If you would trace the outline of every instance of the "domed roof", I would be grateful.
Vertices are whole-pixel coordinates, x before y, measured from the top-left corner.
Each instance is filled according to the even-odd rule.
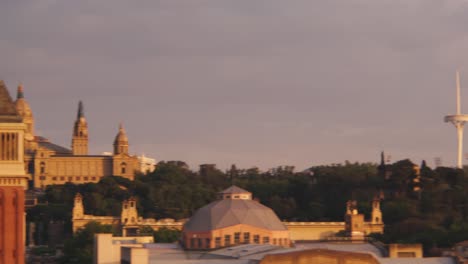
[[[32,117],[33,114],[31,109],[24,97],[23,89],[23,85],[21,83],[18,87],[17,94],[17,99],[15,102],[15,106],[18,113],[20,115],[23,117]]]
[[[128,138],[122,124],[120,124],[119,127],[119,131],[114,141],[114,144],[116,144],[120,142],[128,142]]]
[[[195,213],[184,226],[184,229],[188,231],[208,231],[242,224],[269,230],[282,231],[287,229],[272,210],[256,201],[249,199],[237,199],[233,198],[229,199],[224,199],[215,201],[199,209]],[[246,191],[234,186],[234,190],[242,190],[242,194]],[[227,190],[220,193],[226,193],[229,189]],[[230,187],[232,192],[232,187]]]

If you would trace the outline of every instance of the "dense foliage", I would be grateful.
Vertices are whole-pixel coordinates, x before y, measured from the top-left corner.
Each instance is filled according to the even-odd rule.
[[[458,241],[468,239],[468,183],[463,170],[441,167],[433,170],[422,163],[419,174],[410,160],[402,160],[390,165],[380,165],[369,163],[351,163],[316,166],[301,172],[294,172],[294,168],[289,166],[278,167],[262,173],[257,168],[243,169],[232,168],[224,172],[211,165],[204,165],[196,172],[192,171],[182,162],[160,162],[153,173],[138,176],[134,182],[118,177],[108,177],[95,184],[91,183],[79,185],[69,184],[61,186],[48,186],[41,201],[48,204],[29,209],[28,221],[40,221],[59,220],[70,221],[74,194],[79,192],[83,195],[86,214],[119,216],[121,208],[121,201],[131,196],[137,197],[139,215],[146,218],[188,218],[199,208],[215,199],[217,192],[234,184],[252,192],[255,198],[275,211],[281,219],[292,221],[343,221],[346,201],[350,199],[357,200],[359,211],[370,217],[371,201],[376,195],[383,198],[382,203],[383,218],[386,225],[385,235],[378,237],[385,242],[423,242],[426,250],[436,247],[447,247]]]
[[[113,233],[113,228],[109,225],[102,225],[96,222],[90,222],[81,229],[75,233],[73,237],[65,241],[64,250],[64,256],[60,260],[60,262],[65,264],[78,263],[76,264],[92,263],[93,257],[93,246],[94,234],[99,233]]]

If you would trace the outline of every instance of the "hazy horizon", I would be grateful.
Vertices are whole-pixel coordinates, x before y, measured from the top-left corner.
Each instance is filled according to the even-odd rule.
[[[158,160],[183,160],[196,170],[199,164],[214,163],[224,170],[234,163],[240,168],[258,167],[264,169],[290,164],[300,170],[316,165],[349,162],[379,162],[381,150],[391,156],[391,162],[407,158],[418,164],[424,159],[433,167],[435,157],[440,157],[444,166],[455,166],[456,134],[454,126],[443,122],[444,115],[455,113],[455,70],[460,69],[463,112],[468,113],[468,3],[462,0],[416,0],[412,1],[332,0],[315,1],[299,0],[286,1],[276,0],[124,1],[120,0],[84,1],[45,0],[41,1],[5,1],[0,4],[0,78],[5,81],[14,98],[19,81],[24,84],[26,98],[34,113],[37,134],[69,148],[79,99],[83,101],[90,134],[90,153],[95,154],[110,150],[120,122],[124,123],[130,142],[130,152],[139,155],[143,153]]]

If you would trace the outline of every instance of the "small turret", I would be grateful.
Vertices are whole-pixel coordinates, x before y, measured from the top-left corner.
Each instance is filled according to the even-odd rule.
[[[364,216],[363,214],[359,214],[357,208],[357,203],[355,200],[351,200],[347,202],[347,208],[345,218],[345,230],[348,236],[352,238],[354,240],[362,240],[364,237]]]
[[[84,214],[84,207],[82,201],[82,195],[79,193],[78,192],[75,196],[74,200],[73,215],[73,219],[79,219],[83,218]]]
[[[129,145],[128,138],[122,124],[122,122],[119,126],[119,131],[116,136],[114,142],[114,155],[123,154],[128,154],[129,152]]]
[[[21,117],[26,126],[26,128],[25,139],[28,141],[32,141],[34,138],[34,120],[33,113],[28,102],[25,100],[24,93],[24,88],[21,82],[18,86],[17,91],[17,99],[15,102],[15,106],[18,113]]]
[[[88,129],[87,122],[84,115],[84,110],[83,103],[80,101],[79,103],[77,117],[76,122],[75,120],[72,142],[72,151],[73,155],[88,155]]]
[[[122,204],[121,219],[122,225],[129,225],[136,224],[138,220],[138,214],[136,206],[136,200],[133,196],[127,200],[124,200]]]
[[[381,224],[383,223],[382,218],[382,213],[380,207],[380,198],[376,196],[373,200],[372,203],[371,222],[373,224]]]

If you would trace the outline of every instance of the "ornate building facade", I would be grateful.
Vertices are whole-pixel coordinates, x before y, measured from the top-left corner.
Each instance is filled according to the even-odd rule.
[[[25,213],[24,206],[25,190],[28,178],[25,171],[24,156],[24,140],[27,135],[27,126],[19,115],[3,81],[0,80],[0,263],[5,264],[23,264],[25,260],[25,252],[24,248],[25,242]]]
[[[64,184],[68,182],[79,184],[90,182],[98,182],[102,177],[109,176],[120,176],[133,180],[136,172],[140,170],[137,157],[129,154],[129,144],[127,135],[121,124],[113,144],[114,152],[110,155],[90,155],[88,152],[88,142],[89,134],[87,121],[85,117],[83,103],[79,101],[78,111],[72,133],[71,149],[52,143],[46,138],[35,135],[34,128],[34,121],[33,112],[25,98],[23,86],[19,85],[17,93],[17,99],[15,103],[16,110],[21,117],[26,126],[25,139],[25,152],[26,170],[31,179],[34,188],[43,188],[48,185],[57,184]]]

